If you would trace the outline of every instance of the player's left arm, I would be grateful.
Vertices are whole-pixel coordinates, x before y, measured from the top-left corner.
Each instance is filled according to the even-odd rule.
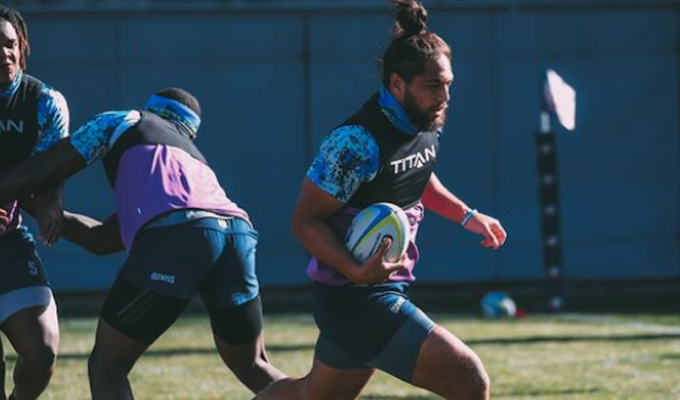
[[[483,235],[485,239],[481,243],[484,247],[497,249],[504,244],[507,237],[506,233],[500,222],[494,218],[479,212],[474,211],[445,187],[433,172],[421,200],[426,208],[431,210],[443,217],[458,223],[465,223],[464,227],[469,231]],[[465,220],[469,214],[470,216],[466,222]]]
[[[45,86],[42,90],[38,102],[38,129],[39,133],[38,140],[32,154],[45,151],[62,139],[68,137],[69,131],[70,115],[67,103],[63,95],[49,86]],[[38,225],[41,239],[49,247],[53,246],[61,236],[63,208],[63,180],[45,190],[34,194],[30,201],[31,213]],[[26,201],[23,201],[21,206],[25,208]]]
[[[81,214],[64,211],[64,238],[69,241],[96,255],[102,256],[125,250],[124,244],[120,235],[120,231],[117,214],[111,214],[105,221],[101,222],[91,217]]]

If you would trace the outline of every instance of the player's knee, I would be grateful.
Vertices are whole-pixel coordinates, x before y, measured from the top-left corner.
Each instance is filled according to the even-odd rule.
[[[96,386],[104,382],[112,376],[116,376],[124,372],[107,362],[106,358],[99,354],[95,349],[88,359],[88,375],[91,385]]]
[[[88,359],[88,375],[89,379],[92,384],[96,383],[98,380],[102,378],[103,367],[98,356],[93,352]]]
[[[451,385],[449,385],[446,396],[447,399],[478,400],[488,400],[489,396],[491,383],[488,374],[481,361],[476,355],[472,354],[467,361],[464,369],[465,373],[460,379],[451,380]]]
[[[485,400],[489,399],[490,393],[491,382],[488,374],[481,363],[475,374],[472,380],[471,389],[472,393],[470,398],[473,399]]]
[[[33,374],[50,376],[53,371],[57,356],[57,351],[56,346],[46,343],[33,348],[20,354],[20,358],[25,369]]]
[[[262,305],[259,295],[253,299],[241,305],[233,307],[208,307],[212,328],[214,333],[219,339],[228,344],[237,346],[245,344],[254,340],[259,336],[262,331],[263,324],[262,315]]]

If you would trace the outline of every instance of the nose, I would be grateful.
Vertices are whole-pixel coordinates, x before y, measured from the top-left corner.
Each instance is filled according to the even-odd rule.
[[[441,102],[448,102],[450,99],[449,85],[444,85],[441,91],[440,91],[438,100]]]
[[[7,60],[11,60],[13,55],[13,50],[11,47],[3,46],[2,49],[2,55],[3,59]]]

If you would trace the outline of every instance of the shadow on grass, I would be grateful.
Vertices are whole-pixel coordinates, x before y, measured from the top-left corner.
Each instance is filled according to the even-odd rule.
[[[567,389],[545,390],[539,390],[535,389],[531,390],[504,391],[493,393],[493,395],[498,396],[516,397],[537,396],[545,396],[568,395],[587,394],[592,393],[603,392],[604,390],[600,388],[586,388],[584,389]]]
[[[657,334],[623,335],[609,336],[584,335],[580,336],[542,336],[507,338],[473,339],[464,341],[469,345],[475,346],[488,345],[529,344],[573,342],[614,342],[637,341],[672,340],[680,339],[680,333],[661,333]],[[143,357],[169,357],[204,354],[208,355],[217,354],[217,349],[210,347],[208,348],[184,348],[148,350]],[[312,351],[315,347],[313,343],[307,344],[285,345],[267,345],[267,351],[272,352],[283,352]],[[86,359],[90,353],[73,353],[65,352],[58,355],[59,359],[65,360],[74,359]],[[661,358],[671,360],[680,360],[680,354],[666,354]],[[7,359],[16,360],[15,354],[7,354]],[[389,397],[388,399],[402,399],[402,397]],[[381,397],[365,397],[369,398],[383,398]]]
[[[150,350],[144,353],[143,357],[168,357],[202,355],[218,355],[216,348],[210,347],[206,348],[187,348],[165,349],[160,349]],[[303,344],[301,345],[290,345],[286,346],[278,345],[269,345],[265,348],[270,352],[285,352],[306,351],[310,351],[314,349],[314,344]],[[59,360],[73,360],[86,359],[89,357],[89,353],[84,353],[64,352],[57,355]],[[16,360],[16,356],[14,353],[5,355],[8,360]]]
[[[657,333],[653,334],[622,335],[604,336],[600,335],[560,336],[533,336],[527,337],[505,338],[475,339],[464,340],[467,345],[496,345],[519,344],[559,343],[578,342],[614,342],[637,341],[671,340],[676,339],[680,339],[680,333]]]

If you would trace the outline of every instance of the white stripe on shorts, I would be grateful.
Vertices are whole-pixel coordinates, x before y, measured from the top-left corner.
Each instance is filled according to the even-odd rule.
[[[46,306],[50,304],[54,301],[51,289],[46,286],[34,286],[16,290],[0,295],[0,324],[4,323],[5,320],[15,313],[24,309],[37,306]]]

